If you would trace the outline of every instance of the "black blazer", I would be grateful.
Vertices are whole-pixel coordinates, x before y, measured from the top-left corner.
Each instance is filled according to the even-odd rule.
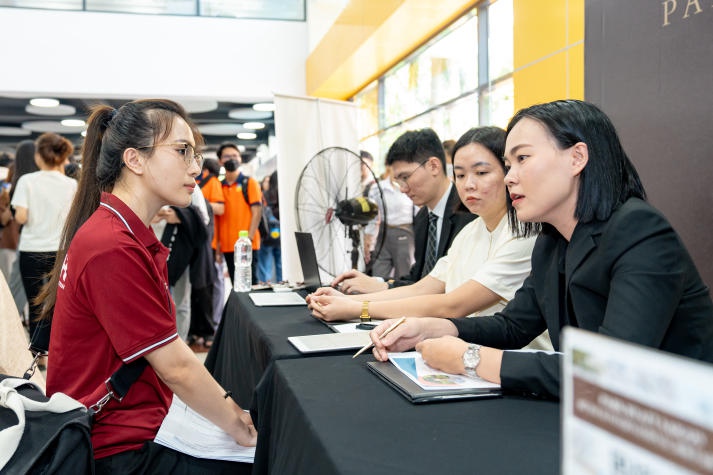
[[[505,349],[521,348],[547,328],[555,350],[560,348],[561,328],[569,325],[700,360],[713,362],[713,303],[708,289],[701,279],[693,262],[680,239],[663,215],[644,201],[631,198],[612,214],[607,222],[578,223],[569,243],[552,228],[538,238],[532,256],[532,272],[509,304],[498,314],[487,317],[452,320],[458,329],[461,338],[488,346]],[[561,354],[506,352],[503,357],[500,376],[502,388],[548,397],[559,397]]]
[[[450,247],[454,238],[461,229],[477,217],[468,211],[457,210],[461,202],[455,186],[452,184],[445,209],[437,254],[437,258],[444,256]],[[428,227],[428,215],[429,211],[426,206],[421,206],[413,221],[415,250],[414,255],[415,261],[410,270],[409,274],[402,276],[393,282],[392,287],[409,285],[420,280],[425,261]]]

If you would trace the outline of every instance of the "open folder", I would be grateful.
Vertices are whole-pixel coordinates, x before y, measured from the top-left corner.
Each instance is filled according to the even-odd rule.
[[[472,378],[462,375],[453,375],[428,368],[425,376],[421,374],[420,368],[425,365],[417,352],[390,354],[391,361],[387,362],[372,361],[367,363],[368,369],[374,373],[399,393],[412,403],[416,404],[454,400],[490,397],[497,397],[502,394],[500,386],[478,378]]]

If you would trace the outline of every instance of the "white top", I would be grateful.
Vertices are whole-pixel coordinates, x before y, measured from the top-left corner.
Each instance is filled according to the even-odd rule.
[[[381,202],[379,191],[379,187],[373,185],[369,190],[368,197],[377,204],[379,211],[379,218],[381,218],[385,202],[387,217],[387,224],[390,226],[396,226],[412,224],[414,215],[417,209],[413,204],[412,200],[397,187],[392,183],[391,179],[387,178],[378,182],[383,194],[384,203]],[[367,225],[364,231],[367,234],[376,235],[378,231],[376,224],[381,220],[376,218]]]
[[[31,252],[50,252],[59,250],[60,237],[77,188],[77,181],[57,171],[38,171],[21,176],[17,182],[12,201],[13,206],[26,208],[28,212],[28,221],[23,225],[18,246],[18,251]]]
[[[447,254],[439,259],[429,275],[445,283],[445,291],[449,292],[457,288],[469,279],[476,281],[500,296],[500,300],[495,305],[467,316],[491,315],[503,309],[522,285],[531,270],[531,255],[537,237],[517,238],[509,230],[507,213],[492,233],[488,231],[482,219],[477,218],[462,229],[456,236]]]

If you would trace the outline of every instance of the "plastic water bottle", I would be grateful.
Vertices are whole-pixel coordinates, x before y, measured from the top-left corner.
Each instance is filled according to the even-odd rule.
[[[239,232],[239,238],[236,242],[234,248],[234,261],[235,265],[234,286],[234,291],[239,292],[247,292],[251,291],[252,281],[251,265],[252,259],[252,243],[248,236],[248,231],[243,230]]]

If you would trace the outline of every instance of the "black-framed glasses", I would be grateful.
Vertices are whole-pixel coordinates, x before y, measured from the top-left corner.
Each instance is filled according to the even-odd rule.
[[[397,183],[400,187],[409,186],[408,180],[412,177],[415,172],[429,162],[427,159],[419,164],[419,166],[414,169],[409,173],[405,174],[399,174],[398,176],[394,177],[393,181]]]
[[[200,169],[202,169],[204,159],[201,153],[196,152],[194,147],[188,143],[166,143],[164,144],[156,144],[149,146],[137,147],[137,150],[148,149],[163,146],[169,146],[174,147],[174,149],[181,157],[185,163],[186,167],[190,167],[193,159]]]

